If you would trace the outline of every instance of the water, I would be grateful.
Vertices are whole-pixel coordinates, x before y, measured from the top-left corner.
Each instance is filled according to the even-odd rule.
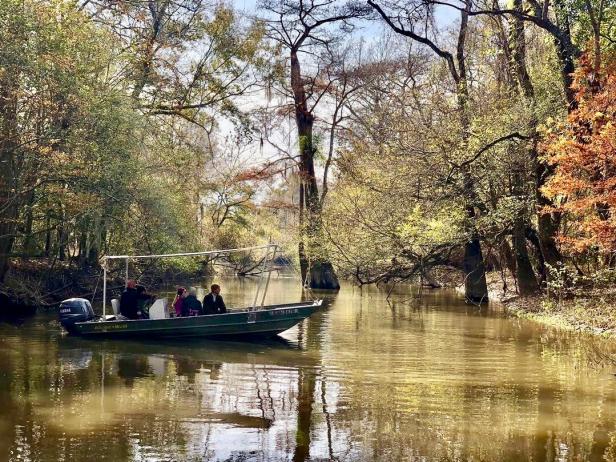
[[[483,312],[463,304],[454,293],[443,291],[425,293],[419,300],[409,287],[393,290],[388,304],[386,291],[348,287],[329,301],[329,307],[285,334],[280,340],[256,343],[204,341],[142,342],[85,340],[63,336],[53,314],[40,314],[20,326],[0,324],[0,460],[62,461],[107,460],[342,461],[426,461],[430,460],[541,461],[616,460],[616,366],[605,366],[604,356],[616,350],[615,344],[551,329],[530,322],[506,318],[497,307]],[[222,286],[228,305],[251,303],[253,283],[228,280]],[[272,281],[269,299],[271,303],[297,300],[301,295],[296,280],[278,279]]]

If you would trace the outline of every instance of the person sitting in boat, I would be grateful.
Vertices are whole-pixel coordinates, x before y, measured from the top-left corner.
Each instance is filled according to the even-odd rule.
[[[208,315],[211,314],[221,314],[227,312],[225,304],[223,299],[220,293],[220,286],[217,284],[213,284],[211,287],[211,292],[205,296],[203,302],[203,306],[204,314]]]
[[[129,279],[126,284],[126,287],[120,298],[120,311],[121,315],[128,319],[139,319],[141,314],[139,310],[138,304],[139,300],[137,291],[136,287],[137,285],[135,280]]]
[[[175,314],[176,318],[182,316],[182,307],[184,300],[186,296],[186,289],[183,287],[178,287],[176,295],[172,304]]]
[[[146,288],[142,285],[137,285],[136,288],[137,294],[137,298],[138,312],[140,312],[140,318],[148,318],[147,312],[149,307],[155,299],[155,296],[146,292]]]
[[[202,314],[202,306],[201,302],[197,299],[197,288],[191,287],[188,292],[188,296],[183,300],[182,307],[182,316],[196,316]]]

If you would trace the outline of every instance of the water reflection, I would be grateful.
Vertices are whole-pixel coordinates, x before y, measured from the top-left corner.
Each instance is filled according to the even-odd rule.
[[[0,460],[294,460],[387,461],[410,460],[616,460],[616,368],[605,363],[616,348],[613,343],[545,328],[525,321],[508,319],[496,308],[480,311],[462,304],[454,293],[426,292],[420,299],[408,288],[398,287],[387,297],[388,291],[347,289],[331,300],[331,306],[277,340],[257,343],[197,341],[132,342],[128,341],[93,341],[61,336],[53,317],[42,315],[21,326],[0,325]],[[273,298],[283,299],[298,290],[294,281],[278,280],[272,282]],[[230,300],[241,304],[248,282],[235,285],[229,280],[225,285]]]

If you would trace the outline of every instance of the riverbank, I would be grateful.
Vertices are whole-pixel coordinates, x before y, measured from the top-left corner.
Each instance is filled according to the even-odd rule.
[[[616,339],[616,298],[611,294],[593,295],[558,301],[543,294],[535,296],[529,297],[516,297],[500,301],[508,312],[519,317],[529,318],[544,324],[564,329],[590,333]]]
[[[4,283],[0,285],[0,318],[18,318],[32,315],[38,309],[44,309],[56,307],[62,300],[73,297],[79,297],[93,299],[101,296],[102,288],[102,271],[100,267],[80,267],[69,262],[61,262],[43,259],[17,261],[12,265]],[[189,271],[168,266],[162,267],[149,266],[140,269],[131,268],[140,282],[148,287],[157,287],[164,283],[172,283],[176,281],[185,281],[206,276],[206,270]],[[108,290],[120,290],[125,285],[123,268],[108,272]]]
[[[503,306],[507,314],[521,318],[530,319],[545,325],[565,330],[590,333],[594,335],[616,339],[616,287],[605,287],[585,290],[575,295],[569,293],[567,297],[559,297],[544,291],[532,296],[521,297],[517,294],[515,281],[509,277],[504,277],[499,273],[493,272],[487,274],[489,298],[491,302],[495,302]],[[463,285],[455,288],[462,296]]]
[[[0,285],[0,318],[21,318],[29,316],[35,313],[37,309],[53,308],[62,300],[72,297],[81,297],[90,298],[97,292],[101,291],[100,274],[100,269],[90,267],[80,268],[67,262],[55,262],[42,259],[38,260],[26,260],[14,263],[3,284]]]
[[[501,275],[490,274],[488,278],[489,294],[491,300],[503,305],[508,314],[523,318],[531,319],[540,323],[562,329],[589,333],[616,339],[616,288],[608,287],[587,289],[580,293],[566,297],[559,297],[553,294],[542,292],[533,296],[521,297],[514,292],[515,286],[514,280],[509,281],[504,285]],[[504,286],[508,290],[503,290]]]

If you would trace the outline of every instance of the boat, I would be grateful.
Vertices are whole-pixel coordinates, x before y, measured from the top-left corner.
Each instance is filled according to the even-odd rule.
[[[89,300],[81,298],[73,298],[65,300],[61,303],[59,313],[60,323],[69,334],[85,337],[144,338],[203,337],[240,337],[273,336],[291,328],[303,320],[309,317],[322,306],[322,300],[314,300],[275,305],[264,305],[265,299],[278,246],[274,244],[257,247],[177,254],[122,256],[108,256],[103,258],[103,316],[96,316]],[[265,250],[264,268],[251,306],[238,309],[231,309],[225,313],[185,317],[170,317],[164,299],[156,300],[150,309],[150,319],[125,319],[117,313],[117,301],[112,301],[114,314],[106,315],[107,293],[106,295],[107,260],[120,259],[126,260],[126,282],[129,278],[128,269],[129,260],[227,254],[231,252]]]
[[[275,335],[289,329],[310,316],[321,306],[322,301],[318,300],[310,303],[298,303],[269,306],[256,310],[250,308],[232,311],[222,314],[156,319],[123,320],[113,319],[94,318],[79,322],[62,322],[63,326],[70,334],[93,337],[122,337],[126,338],[145,337],[167,338],[172,337],[210,337],[233,336],[268,336]],[[70,299],[62,303],[61,310],[81,311],[79,299]]]

